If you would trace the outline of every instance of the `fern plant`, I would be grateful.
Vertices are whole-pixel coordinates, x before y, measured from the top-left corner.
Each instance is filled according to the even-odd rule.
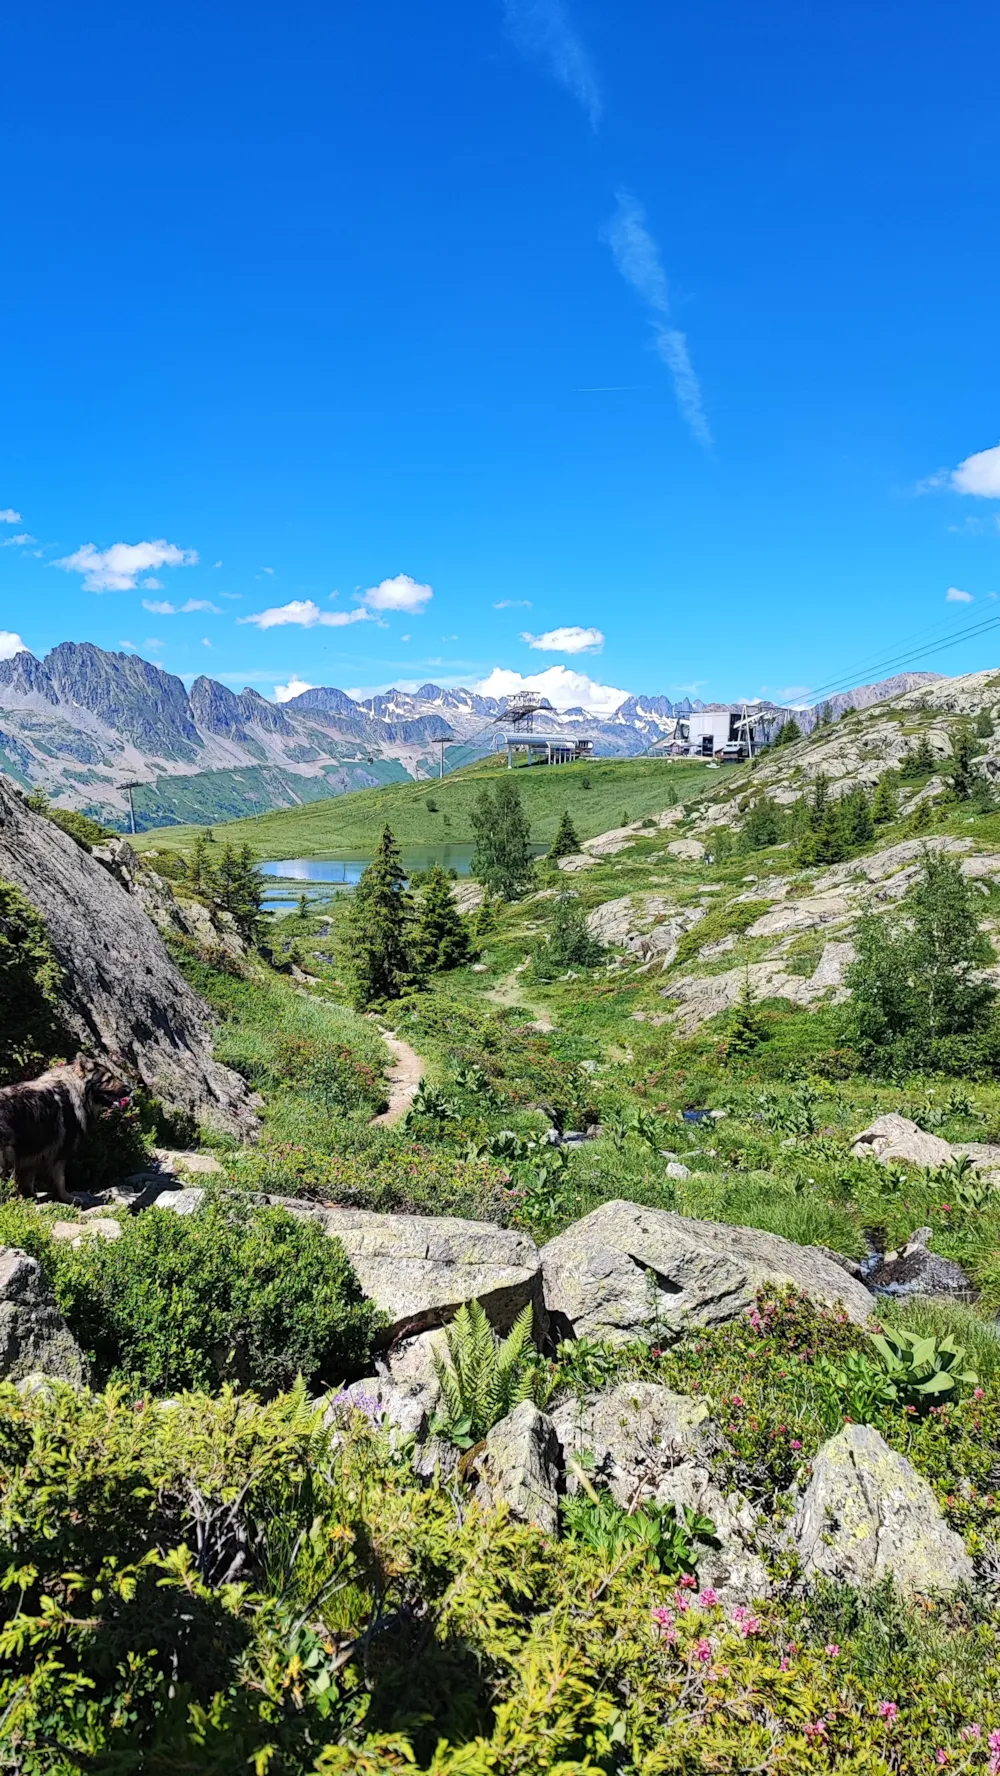
[[[479,1442],[495,1424],[526,1399],[542,1406],[551,1394],[553,1382],[546,1365],[541,1364],[532,1341],[533,1310],[530,1304],[519,1315],[507,1337],[501,1341],[493,1330],[481,1304],[475,1301],[462,1305],[446,1329],[448,1360],[434,1359],[441,1390],[441,1403],[430,1429],[462,1449]]]

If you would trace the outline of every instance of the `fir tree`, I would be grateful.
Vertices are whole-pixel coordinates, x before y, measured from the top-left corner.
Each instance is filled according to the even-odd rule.
[[[842,798],[840,806],[841,820],[844,836],[848,849],[858,848],[870,842],[875,836],[874,818],[871,804],[863,786],[857,785]]]
[[[554,904],[550,932],[545,951],[546,959],[558,968],[596,966],[603,958],[603,948],[589,933],[583,907],[576,895],[560,895]]]
[[[441,972],[463,965],[469,960],[471,947],[467,928],[459,913],[452,896],[453,883],[440,865],[435,864],[426,873],[419,897],[417,917],[412,936],[412,955],[415,968],[421,974]]]
[[[549,858],[553,860],[580,852],[580,842],[568,810],[564,810],[552,845],[548,854]]]
[[[926,831],[932,823],[933,812],[930,800],[926,797],[917,804],[912,813],[910,824],[913,833],[920,833]]]
[[[784,721],[779,729],[774,742],[775,746],[784,746],[793,743],[801,738],[801,728],[795,719],[791,717]]]
[[[885,771],[879,779],[875,791],[871,807],[872,820],[876,825],[891,822],[898,818],[898,800],[894,773]]]
[[[777,803],[767,796],[762,796],[751,805],[744,820],[740,836],[741,848],[746,851],[756,851],[778,843],[782,835],[782,822],[781,811]]]
[[[262,919],[261,914],[264,890],[251,847],[245,843],[238,851],[230,842],[224,846],[214,877],[211,891],[213,904],[230,914],[240,935],[247,944],[255,945],[260,941]]]
[[[396,999],[413,978],[408,937],[411,912],[399,848],[389,827],[385,827],[371,863],[361,877],[349,908],[345,949],[352,977],[355,1003],[361,1008],[377,1001]]]
[[[735,1057],[751,1053],[765,1041],[768,1033],[757,1004],[756,996],[747,970],[739,998],[735,1006],[725,1041],[726,1053]]]
[[[921,735],[916,749],[907,749],[900,762],[900,772],[906,778],[917,778],[930,775],[935,771],[937,761],[926,733]]]
[[[979,774],[976,762],[976,737],[970,724],[964,721],[956,727],[952,735],[952,762],[947,774],[950,781],[951,794],[956,801],[967,801],[971,796]]]
[[[191,887],[197,892],[210,897],[214,888],[215,876],[215,868],[211,853],[211,847],[214,841],[212,831],[203,829],[197,833],[188,866],[188,877]]]
[[[503,774],[492,790],[484,786],[471,811],[470,818],[476,842],[472,873],[490,893],[506,900],[517,899],[533,878],[534,864],[530,847],[530,826],[524,811],[518,786],[510,774]]]
[[[977,714],[974,725],[974,732],[979,739],[987,739],[992,737],[995,731],[995,724],[989,711],[984,708]]]

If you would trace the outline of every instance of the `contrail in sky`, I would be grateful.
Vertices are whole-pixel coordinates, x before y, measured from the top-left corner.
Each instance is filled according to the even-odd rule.
[[[651,312],[656,351],[672,375],[679,409],[693,436],[707,449],[712,446],[712,437],[703,409],[700,385],[692,365],[685,334],[672,324],[669,284],[660,260],[659,251],[646,225],[646,215],[641,205],[629,192],[618,192],[618,208],[603,232],[622,276],[640,295]]]
[[[603,108],[597,77],[588,53],[572,27],[562,0],[504,0],[505,21],[512,38],[523,52],[546,63],[554,77],[576,100],[586,114],[593,130],[597,128]]]

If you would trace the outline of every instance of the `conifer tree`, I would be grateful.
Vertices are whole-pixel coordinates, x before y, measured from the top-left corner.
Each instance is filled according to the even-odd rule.
[[[517,899],[534,876],[534,864],[530,848],[530,826],[523,807],[519,790],[510,773],[501,776],[492,791],[484,786],[471,811],[470,818],[476,842],[472,873],[490,893],[506,900]]]
[[[238,850],[228,842],[223,849],[218,867],[213,876],[212,895],[213,903],[230,914],[240,935],[247,944],[255,945],[260,941],[263,888],[251,847],[246,843]]]
[[[352,976],[355,1003],[362,1008],[376,1001],[396,999],[412,979],[409,937],[411,909],[400,852],[391,829],[386,825],[371,863],[360,878],[349,908],[346,941],[347,960]]]
[[[857,785],[842,798],[840,809],[844,837],[848,849],[856,848],[868,843],[875,837],[875,831],[872,809],[863,785]]]
[[[564,809],[555,838],[548,854],[549,858],[553,860],[580,852],[580,842],[568,810]]]
[[[756,996],[747,970],[739,998],[735,1006],[725,1042],[727,1054],[735,1057],[751,1053],[765,1041],[768,1033],[757,1005]]]
[[[775,746],[782,746],[794,743],[801,738],[801,729],[794,717],[789,717],[779,729],[774,742]]]
[[[213,838],[211,830],[200,829],[196,836],[188,866],[188,879],[195,892],[211,895],[215,877],[215,868],[211,853]]]
[[[894,821],[898,816],[898,797],[896,791],[894,773],[885,771],[879,779],[874,795],[871,808],[872,821],[877,825]]]
[[[452,898],[452,881],[440,865],[435,864],[426,873],[420,893],[417,916],[412,938],[412,956],[415,969],[421,974],[440,972],[462,965],[469,960],[471,947],[467,928]]]
[[[964,722],[957,726],[952,735],[952,762],[948,772],[952,796],[959,801],[967,801],[973,792],[979,772],[975,762],[976,754],[976,738],[970,723]]]

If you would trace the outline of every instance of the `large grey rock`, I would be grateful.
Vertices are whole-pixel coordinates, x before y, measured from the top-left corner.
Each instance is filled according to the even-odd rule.
[[[624,896],[602,903],[588,914],[586,924],[591,935],[604,946],[617,945],[647,961],[659,960],[664,968],[668,968],[676,956],[681,936],[704,917],[705,908],[697,906],[679,908],[661,896],[640,893]]]
[[[678,1335],[688,1327],[718,1325],[737,1317],[751,1306],[759,1287],[791,1284],[823,1304],[841,1302],[852,1321],[864,1324],[873,1306],[867,1290],[816,1247],[802,1247],[768,1232],[693,1219],[621,1200],[606,1203],[548,1243],[541,1252],[546,1306],[562,1332],[620,1343],[641,1338]]]
[[[852,1144],[852,1151],[856,1157],[874,1157],[884,1164],[905,1160],[924,1167],[934,1168],[948,1163],[953,1155],[948,1142],[922,1129],[913,1121],[896,1113],[887,1113],[877,1118],[856,1136]]]
[[[160,935],[138,901],[119,881],[49,820],[27,808],[8,781],[0,775],[0,877],[15,884],[42,916],[61,970],[60,1009],[64,1025],[75,1040],[118,1067],[124,1066],[167,1104],[221,1130],[245,1137],[257,1128],[252,1099],[244,1080],[212,1059],[212,1020],[208,1009],[171,962]]]
[[[383,1214],[335,1207],[322,1212],[327,1234],[341,1241],[364,1291],[389,1318],[379,1342],[386,1344],[449,1321],[463,1303],[478,1299],[497,1332],[505,1333],[528,1303],[534,1306],[536,1336],[545,1334],[545,1318],[538,1251],[528,1234],[458,1218]]]
[[[825,1577],[866,1591],[889,1576],[906,1596],[950,1591],[973,1578],[973,1566],[960,1537],[947,1526],[928,1483],[870,1425],[850,1424],[821,1447],[812,1465],[812,1475],[796,1511],[791,1533],[807,1578]]]
[[[901,1296],[945,1296],[971,1303],[978,1299],[978,1292],[967,1274],[958,1263],[930,1250],[928,1246],[934,1231],[929,1227],[921,1227],[899,1251],[887,1256],[867,1274],[868,1286],[875,1292]]]
[[[323,1403],[323,1422],[325,1426],[335,1425],[354,1412],[360,1412],[377,1428],[386,1430],[393,1444],[412,1438],[419,1442],[425,1437],[428,1424],[427,1412],[420,1400],[406,1393],[382,1376],[364,1378],[333,1394],[327,1396]]]
[[[560,1446],[553,1420],[529,1401],[525,1401],[489,1431],[483,1449],[476,1459],[476,1496],[487,1510],[506,1503],[513,1515],[552,1536],[558,1527],[558,1493],[560,1473]]]
[[[711,1472],[723,1449],[723,1441],[706,1402],[678,1394],[651,1382],[625,1382],[609,1391],[566,1403],[552,1415],[566,1470],[566,1491],[572,1496],[579,1488],[581,1471],[591,1483],[606,1484],[619,1506],[630,1511],[645,1502],[673,1503],[679,1516],[686,1507],[708,1516],[714,1525],[716,1546],[702,1544],[697,1547],[698,1572],[703,1584],[712,1585],[727,1604],[769,1594],[770,1585],[764,1563],[751,1547],[756,1528],[753,1510],[740,1493],[725,1496]]]
[[[78,1388],[87,1382],[87,1369],[83,1353],[70,1333],[56,1305],[37,1260],[15,1248],[0,1248],[0,1378],[18,1383],[32,1375],[42,1375],[65,1381]]]
[[[438,1327],[397,1342],[378,1359],[378,1370],[402,1393],[419,1402],[429,1417],[433,1415],[442,1396],[437,1365],[448,1361],[448,1345],[444,1328]]]

